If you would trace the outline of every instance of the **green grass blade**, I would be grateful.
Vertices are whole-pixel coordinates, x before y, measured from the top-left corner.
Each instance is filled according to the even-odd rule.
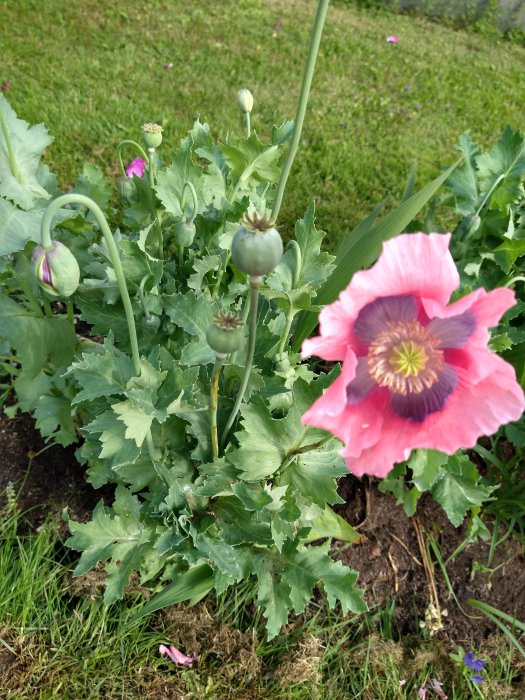
[[[525,657],[525,650],[509,629],[501,622],[500,618],[502,618],[521,629],[525,629],[525,625],[519,622],[510,616],[491,606],[475,599],[468,599],[467,603],[482,613],[498,627],[509,640],[513,646],[517,649],[522,656]]]
[[[342,289],[346,287],[354,273],[359,270],[369,267],[379,254],[383,242],[401,233],[423,207],[437,191],[450,175],[461,161],[460,159],[438,177],[408,199],[400,204],[379,223],[371,228],[359,226],[344,239],[336,257],[336,267],[320,291],[315,300],[316,304],[323,306],[335,300]],[[308,337],[317,324],[317,314],[312,312],[302,313],[299,318],[293,340],[293,349],[297,351],[304,339]]]
[[[166,587],[159,593],[151,598],[140,610],[140,611],[131,617],[130,623],[137,621],[143,617],[159,610],[173,604],[203,596],[213,588],[214,580],[214,575],[212,569],[206,564],[200,564],[191,568]]]
[[[417,161],[414,161],[410,170],[400,202],[401,203],[407,201],[414,193],[415,187],[415,183],[417,171]]]

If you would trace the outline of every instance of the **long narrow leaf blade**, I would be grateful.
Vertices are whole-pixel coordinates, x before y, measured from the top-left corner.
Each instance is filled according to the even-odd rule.
[[[214,575],[211,567],[206,564],[200,564],[191,568],[166,587],[161,592],[154,596],[143,606],[139,612],[132,616],[130,622],[133,623],[143,617],[173,604],[196,598],[197,596],[202,597],[212,589],[214,584]]]
[[[337,256],[335,269],[322,288],[315,300],[316,304],[323,306],[335,300],[339,294],[348,284],[355,271],[369,267],[378,256],[383,242],[401,233],[423,207],[431,198],[451,174],[461,161],[460,159],[438,177],[404,202],[400,204],[377,224],[368,230],[357,228],[350,235],[349,240],[344,242],[344,253]],[[299,318],[293,340],[293,348],[297,351],[304,339],[310,335],[317,323],[317,314],[312,312],[305,312]]]

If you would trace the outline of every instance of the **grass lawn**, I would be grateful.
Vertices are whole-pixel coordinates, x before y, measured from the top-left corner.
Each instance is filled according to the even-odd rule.
[[[235,100],[238,87],[250,87],[256,99],[252,123],[262,138],[268,137],[272,124],[294,116],[308,36],[315,7],[313,0],[224,0],[220,3],[161,0],[149,4],[131,0],[93,0],[89,3],[67,0],[4,0],[0,1],[1,79],[11,85],[6,95],[19,116],[32,123],[43,120],[56,140],[46,157],[63,187],[72,183],[86,160],[97,163],[116,173],[115,147],[121,139],[139,136],[139,125],[148,120],[165,124],[165,143],[177,143],[199,114],[221,137],[242,128]],[[447,28],[426,20],[337,2],[330,6],[302,142],[286,195],[281,219],[289,233],[313,197],[318,201],[318,225],[329,232],[332,243],[364,217],[381,199],[399,197],[412,162],[418,159],[418,185],[425,184],[455,159],[454,145],[463,131],[470,130],[473,140],[485,146],[494,141],[507,123],[518,129],[524,112],[521,94],[525,49],[513,44]],[[385,42],[390,33],[400,37],[397,45]]]

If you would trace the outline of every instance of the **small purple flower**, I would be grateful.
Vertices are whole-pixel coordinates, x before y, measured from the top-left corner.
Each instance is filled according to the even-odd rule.
[[[200,659],[200,655],[191,654],[188,656],[183,653],[174,646],[167,647],[162,644],[159,647],[159,654],[168,656],[175,664],[185,666],[192,667],[194,662]]]
[[[147,164],[142,158],[138,157],[132,161],[126,169],[126,175],[131,178],[135,175],[140,178],[143,178],[144,170]]]
[[[481,684],[485,679],[478,674],[476,674],[470,677],[470,681],[475,682],[473,683]]]
[[[486,663],[480,659],[476,659],[473,652],[470,651],[465,654],[463,661],[464,665],[470,669],[477,672],[482,671]]]
[[[405,86],[404,91],[406,93],[410,93],[412,89],[410,85],[406,85],[408,86]]]

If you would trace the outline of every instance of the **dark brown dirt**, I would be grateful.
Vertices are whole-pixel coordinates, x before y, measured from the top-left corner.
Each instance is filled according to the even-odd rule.
[[[86,481],[84,468],[75,460],[75,447],[65,449],[57,445],[46,446],[29,415],[21,414],[12,419],[7,418],[3,412],[0,415],[0,509],[6,502],[6,489],[10,483],[18,495],[17,502],[27,521],[35,528],[41,525],[50,512],[59,514],[67,505],[72,519],[83,521],[88,520],[93,509],[100,498],[108,495],[112,491],[107,489],[94,490]]]
[[[371,483],[348,476],[341,481],[339,490],[346,503],[336,507],[337,512],[358,529],[363,536],[363,542],[344,549],[336,555],[339,559],[359,572],[358,586],[365,588],[367,603],[382,606],[395,600],[394,625],[399,636],[415,632],[424,618],[426,609],[432,600],[429,582],[430,576],[426,573],[416,531],[417,526],[427,542],[430,536],[435,539],[443,562],[465,539],[466,524],[456,529],[449,521],[443,510],[429,497],[422,497],[415,518],[408,518],[392,496],[380,493]],[[469,545],[446,566],[450,586],[459,603],[455,602],[434,555],[431,562],[440,609],[448,611],[442,618],[443,628],[435,636],[467,644],[470,639],[481,640],[493,632],[495,628],[465,601],[472,598],[485,602],[521,620],[525,620],[525,558],[522,546],[515,538],[509,538],[497,547],[489,567],[489,544],[482,541]]]
[[[416,632],[430,601],[429,576],[425,571],[416,530],[416,522],[427,540],[430,535],[435,539],[444,561],[458,546],[465,537],[465,525],[454,529],[440,507],[429,498],[423,498],[418,508],[417,519],[407,517],[391,496],[379,493],[373,483],[348,476],[341,480],[339,490],[346,503],[336,507],[337,512],[360,531],[364,538],[360,544],[342,548],[335,544],[334,553],[339,559],[359,572],[358,585],[364,589],[368,605],[382,607],[395,601],[393,620],[396,635],[401,636]],[[18,503],[31,527],[38,527],[50,513],[59,513],[67,506],[73,519],[83,521],[89,519],[92,510],[100,498],[111,501],[112,488],[95,490],[86,481],[84,468],[76,462],[74,448],[49,447],[40,453],[45,446],[29,415],[20,415],[11,420],[0,414],[0,508],[6,501],[6,486],[11,483],[18,494]],[[467,644],[472,638],[479,642],[494,631],[493,627],[465,603],[468,598],[476,598],[519,618],[525,620],[525,555],[517,539],[509,538],[497,548],[492,561],[488,567],[489,545],[481,541],[465,548],[447,567],[451,587],[462,609],[456,604],[433,555],[433,567],[436,590],[441,609],[449,613],[441,619],[445,627],[435,635],[439,638]]]

